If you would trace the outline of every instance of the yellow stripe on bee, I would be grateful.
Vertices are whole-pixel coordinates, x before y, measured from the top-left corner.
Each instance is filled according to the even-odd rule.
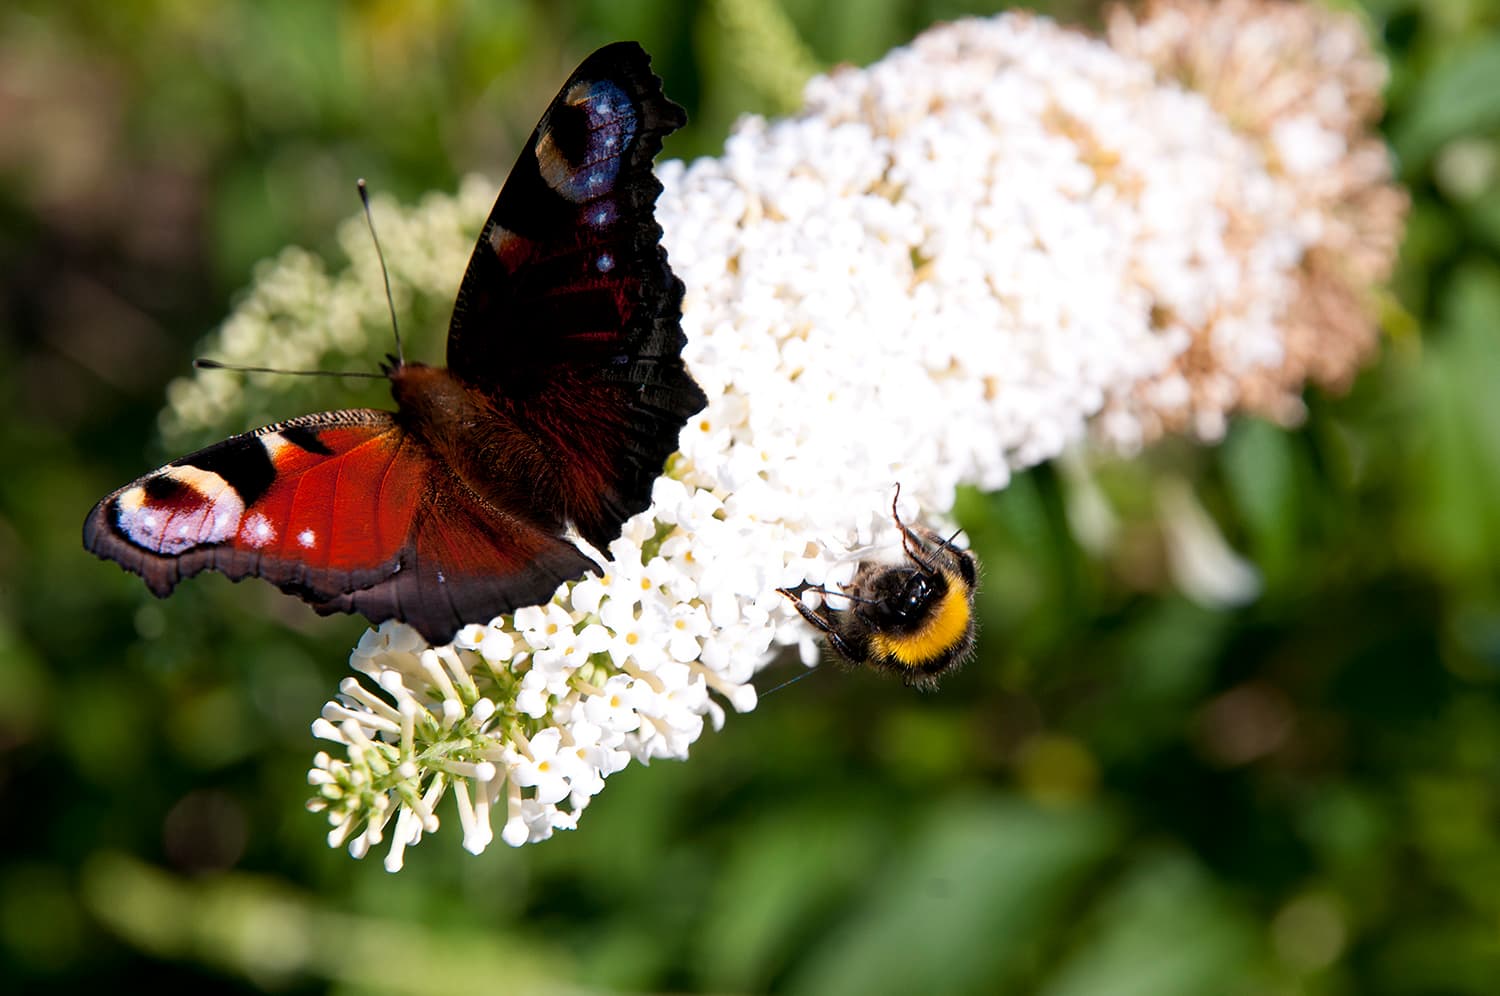
[[[966,590],[960,578],[948,572],[943,572],[948,584],[948,590],[925,626],[911,634],[897,634],[875,633],[870,644],[877,654],[909,668],[919,668],[941,656],[961,640],[969,627],[971,610]]]

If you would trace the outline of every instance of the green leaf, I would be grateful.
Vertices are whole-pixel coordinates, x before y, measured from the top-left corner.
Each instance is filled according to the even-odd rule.
[[[811,959],[786,988],[791,992],[835,996],[843,994],[994,992],[1026,974],[1079,884],[1111,849],[1119,835],[1113,818],[1098,810],[1049,811],[1011,799],[992,797],[944,802],[905,851],[881,867],[870,869],[870,891],[866,903],[837,933],[811,952]]]
[[[1466,50],[1454,55],[1427,76],[1417,91],[1410,110],[1397,130],[1393,142],[1402,163],[1404,175],[1411,176],[1424,168],[1444,143],[1458,137],[1500,127],[1500,38],[1489,38],[1470,45]]]
[[[1453,280],[1442,329],[1435,338],[1422,370],[1421,393],[1427,434],[1413,464],[1413,490],[1419,497],[1414,527],[1416,548],[1446,572],[1475,577],[1489,577],[1500,558],[1500,507],[1494,499],[1500,488],[1500,403],[1500,349],[1496,349],[1495,316],[1500,314],[1500,268],[1475,264],[1459,272]]]
[[[1085,928],[1085,939],[1043,992],[1044,996],[1193,996],[1200,993],[1231,992],[1242,981],[1254,950],[1254,932],[1249,916],[1233,907],[1205,870],[1185,855],[1165,852],[1138,861],[1091,912]]]
[[[1263,421],[1247,419],[1239,422],[1223,446],[1221,459],[1240,517],[1250,533],[1255,561],[1264,573],[1269,585],[1297,569],[1297,496],[1289,443],[1285,432]]]
[[[700,981],[707,990],[764,991],[776,966],[791,958],[815,930],[821,916],[862,879],[886,833],[881,813],[873,808],[819,801],[799,800],[800,805],[775,811],[743,828],[715,886],[714,898],[705,913],[696,963],[705,967]]]

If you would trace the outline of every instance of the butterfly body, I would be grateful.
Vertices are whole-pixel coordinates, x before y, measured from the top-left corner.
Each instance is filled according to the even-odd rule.
[[[707,402],[681,360],[681,285],[668,266],[653,208],[661,189],[650,168],[664,135],[684,123],[682,110],[665,98],[640,46],[623,42],[597,51],[574,73],[542,118],[496,201],[462,281],[449,331],[447,368],[394,360],[386,369],[396,407],[316,413],[248,432],[173,462],[104,498],[84,522],[84,546],[142,576],[153,593],[164,597],[181,578],[212,569],[233,578],[260,577],[325,612],[359,612],[372,621],[408,621],[432,643],[446,643],[460,626],[544,601],[564,582],[598,567],[562,534],[569,524],[596,548],[608,546],[627,518],[649,506],[651,487],[687,418]]]

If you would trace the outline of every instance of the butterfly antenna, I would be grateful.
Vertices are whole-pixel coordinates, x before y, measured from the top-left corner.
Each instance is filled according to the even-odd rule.
[[[404,356],[388,271],[374,223],[369,199],[366,181],[361,177],[357,182],[358,189],[368,226],[381,267],[387,301],[392,324],[396,348],[396,367],[404,366]]]
[[[192,361],[194,369],[211,370],[222,370],[238,372],[255,372],[299,376],[358,377],[377,379],[385,379],[385,374],[366,371],[287,370],[267,367],[231,364],[205,358],[197,358]]]

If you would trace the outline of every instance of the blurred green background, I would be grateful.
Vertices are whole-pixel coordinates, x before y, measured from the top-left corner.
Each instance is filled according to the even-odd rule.
[[[671,157],[714,153],[738,112],[780,112],[807,68],[871,60],[934,21],[978,9],[955,0],[725,2],[130,2],[79,4],[10,0],[0,18],[0,383],[0,990],[124,986],[285,993],[527,991],[1039,992],[1051,995],[1500,993],[1500,170],[1500,5],[1490,0],[1373,0],[1361,9],[1393,68],[1386,125],[1415,202],[1382,356],[1346,397],[1310,396],[1311,418],[1296,432],[1244,420],[1216,450],[1169,443],[1096,477],[1123,517],[1124,540],[1109,557],[1087,555],[1065,524],[1074,481],[1044,466],[996,496],[965,495],[958,511],[986,568],[981,659],[925,697],[874,675],[822,668],[695,745],[692,762],[629,768],[590,807],[580,830],[534,847],[468,856],[453,825],[410,852],[399,876],[325,847],[323,821],[304,812],[311,720],[341,677],[360,622],[319,618],[264,587],[201,578],[161,605],[134,579],[81,551],[79,525],[94,500],[165,456],[153,433],[165,386],[250,280],[253,263],[292,243],[330,253],[357,175],[406,202],[475,170],[499,177],[562,78],[595,45],[637,37],[693,123],[667,143]],[[1238,610],[1203,609],[1173,592],[1149,502],[1163,474],[1185,478],[1266,581],[1261,599]],[[1073,23],[1097,24],[1094,3],[1043,6]],[[790,662],[765,674],[763,688],[796,671]]]

